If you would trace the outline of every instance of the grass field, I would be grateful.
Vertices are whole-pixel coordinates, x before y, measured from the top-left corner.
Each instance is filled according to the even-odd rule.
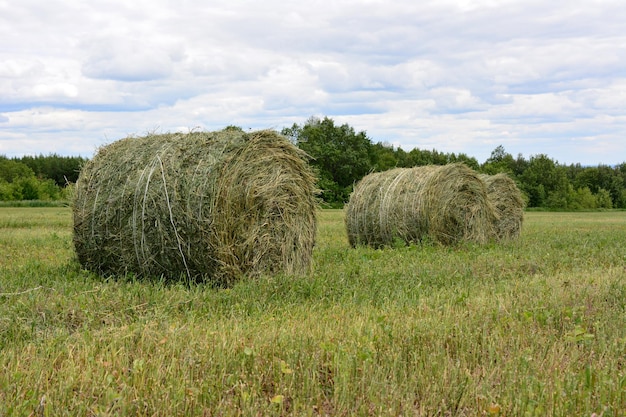
[[[321,211],[313,275],[297,279],[279,276],[238,283],[231,290],[124,278],[107,280],[81,270],[74,257],[71,239],[71,214],[69,208],[0,208],[0,416],[159,416],[192,415],[254,416],[258,415],[491,416],[626,416],[626,212],[580,213],[527,213],[521,239],[504,245],[445,247],[428,245],[379,250],[348,247],[341,211]]]

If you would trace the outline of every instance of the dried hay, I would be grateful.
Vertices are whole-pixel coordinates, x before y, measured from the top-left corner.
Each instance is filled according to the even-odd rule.
[[[496,210],[498,217],[495,224],[497,235],[499,240],[513,240],[520,236],[523,220],[525,204],[521,192],[514,181],[507,175],[503,173],[493,175],[480,174],[480,178],[484,181],[487,186],[488,195]]]
[[[405,243],[418,242],[428,239],[445,244],[452,244],[462,241],[485,243],[495,237],[494,223],[496,216],[494,209],[487,197],[486,186],[474,171],[463,164],[458,163],[441,166],[426,166],[410,168],[398,168],[383,172],[370,174],[357,183],[346,208],[346,225],[349,241],[352,246],[363,244],[378,247],[394,244],[398,241]]]
[[[281,272],[292,274],[307,272],[310,268],[316,228],[315,180],[303,153],[283,137],[272,131],[244,132],[234,128],[218,132],[200,132],[153,135],[123,139],[101,148],[94,158],[85,165],[77,182],[73,207],[74,227],[74,246],[80,262],[84,268],[106,275],[133,274],[144,276],[204,280],[219,285],[229,285],[241,276]]]

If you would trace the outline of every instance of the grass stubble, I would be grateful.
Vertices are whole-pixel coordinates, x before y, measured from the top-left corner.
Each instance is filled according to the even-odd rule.
[[[468,244],[452,247],[429,244],[378,250],[364,247],[350,248],[345,235],[342,211],[321,211],[313,274],[297,280],[284,275],[239,281],[230,290],[134,278],[104,279],[80,269],[71,244],[71,214],[69,208],[1,208],[0,217],[0,416],[215,415],[354,415],[559,416],[572,415],[623,416],[626,405],[626,237],[625,212],[583,213],[527,213],[519,241],[483,246]]]

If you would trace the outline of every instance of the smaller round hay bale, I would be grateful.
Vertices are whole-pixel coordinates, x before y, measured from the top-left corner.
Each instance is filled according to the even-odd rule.
[[[78,259],[84,268],[105,275],[120,275],[131,273],[141,276],[204,280],[219,285],[228,285],[244,275],[251,276],[267,273],[299,274],[310,271],[316,228],[315,180],[304,153],[275,131],[244,132],[238,129],[226,129],[219,132],[198,132],[155,135],[122,139],[101,148],[83,168],[77,181],[73,208],[74,230],[73,240]]]
[[[353,247],[361,244],[378,247],[394,244],[398,240],[407,244],[428,239],[444,244],[452,244],[463,241],[485,243],[495,238],[494,224],[496,216],[494,209],[488,198],[485,184],[472,169],[460,163],[441,166],[432,165],[410,168],[398,168],[383,172],[369,174],[357,183],[347,205],[345,219],[349,242]]]
[[[496,210],[498,217],[495,224],[497,236],[499,240],[510,240],[517,239],[520,235],[523,222],[525,204],[521,192],[514,181],[506,173],[500,173],[495,175],[480,174],[480,178],[486,183],[487,187],[488,196]]]

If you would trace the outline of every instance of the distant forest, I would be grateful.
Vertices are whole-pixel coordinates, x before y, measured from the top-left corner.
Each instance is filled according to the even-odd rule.
[[[583,166],[579,164],[562,165],[544,154],[534,155],[527,158],[520,154],[515,157],[507,152],[503,146],[496,147],[486,161],[481,164],[473,157],[464,154],[444,153],[434,150],[414,149],[408,152],[385,143],[372,141],[364,132],[357,132],[347,124],[337,126],[332,119],[311,117],[304,125],[294,124],[280,132],[311,156],[310,163],[317,172],[320,196],[325,206],[340,207],[347,201],[355,183],[370,172],[382,171],[397,167],[409,167],[433,164],[440,165],[456,162],[462,162],[481,173],[492,174],[504,172],[516,181],[527,202],[527,207],[558,210],[626,209],[626,161],[618,165]],[[0,201],[43,200],[70,200],[72,185],[77,181],[81,166],[88,160],[81,157],[69,157],[52,154],[11,158],[0,155]],[[234,125],[226,129],[241,129]]]
[[[0,154],[0,201],[42,200],[47,201],[68,200],[72,185],[76,182],[82,165],[86,162],[86,158],[61,156],[54,154],[49,155],[27,156],[10,159]]]
[[[414,149],[408,152],[381,142],[374,143],[364,132],[356,132],[347,123],[337,127],[332,119],[311,117],[305,124],[282,129],[282,133],[313,158],[311,163],[318,171],[318,183],[324,202],[332,206],[339,206],[348,200],[354,183],[370,172],[382,171],[397,167],[409,167],[433,164],[440,165],[461,161],[476,171],[487,174],[506,173],[514,180],[523,193],[529,208],[541,208],[555,210],[585,210],[619,208],[626,209],[626,161],[616,166],[601,165],[595,166],[583,166],[579,164],[561,165],[544,154],[534,155],[527,159],[522,155],[512,156],[501,146],[496,147],[486,161],[480,165],[474,157],[464,154],[444,153],[434,150]]]

